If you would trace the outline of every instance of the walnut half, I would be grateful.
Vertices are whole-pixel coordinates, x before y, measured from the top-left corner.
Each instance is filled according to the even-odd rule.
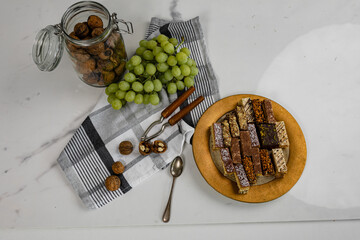
[[[153,152],[158,153],[164,153],[167,149],[167,145],[165,144],[166,143],[160,140],[156,140],[153,144],[152,149]]]
[[[152,150],[152,146],[149,142],[141,141],[139,144],[139,150],[140,154],[144,155],[148,155],[150,154]]]

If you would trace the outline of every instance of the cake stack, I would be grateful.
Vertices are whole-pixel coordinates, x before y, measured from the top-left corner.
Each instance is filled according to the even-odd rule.
[[[277,178],[283,177],[287,172],[287,166],[283,149],[289,148],[289,142],[284,122],[276,120],[274,114],[271,101],[268,99],[262,100],[256,99],[242,98],[234,110],[230,112],[219,122],[213,123],[211,127],[211,145],[212,151],[216,153],[218,161],[214,161],[219,170],[227,177],[237,183],[239,194],[246,194],[249,190],[251,185],[255,185],[260,178],[266,176],[271,176]]]

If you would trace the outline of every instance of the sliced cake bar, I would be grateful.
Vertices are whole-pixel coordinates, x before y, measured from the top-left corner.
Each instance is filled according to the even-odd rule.
[[[237,118],[239,125],[240,130],[246,131],[248,128],[247,119],[245,114],[244,109],[242,105],[237,105],[235,110],[236,112]]]
[[[276,130],[279,141],[279,146],[280,148],[284,148],[289,147],[289,141],[288,136],[286,130],[284,121],[280,121],[275,123],[276,126]]]
[[[231,143],[231,147],[230,149],[233,163],[241,163],[241,156],[240,143],[238,138],[232,138]]]
[[[211,127],[210,132],[212,140],[212,149],[216,150],[224,147],[223,140],[222,128],[221,123],[214,123]]]
[[[267,149],[260,149],[260,159],[262,167],[263,175],[266,176],[274,176],[275,174],[274,166],[272,162],[270,157],[269,152]]]
[[[280,148],[276,148],[271,150],[274,164],[275,168],[275,176],[276,178],[280,178],[284,176],[287,172],[287,168],[286,161],[283,152],[284,151]]]
[[[265,117],[266,122],[269,123],[275,123],[276,121],[276,119],[275,119],[273,110],[271,100],[267,99],[266,99],[264,100],[263,100],[262,104]]]
[[[220,150],[220,154],[224,169],[224,170],[225,175],[228,175],[234,172],[234,168],[230,154],[230,152],[228,148],[221,148]]]
[[[231,147],[231,137],[229,124],[228,120],[224,120],[223,122],[222,120],[222,130],[224,146],[227,147]]]
[[[245,170],[242,164],[234,164],[234,166],[235,172],[234,172],[239,194],[245,194],[249,191],[250,185],[250,184],[246,175]]]
[[[231,135],[233,138],[238,137],[239,137],[240,133],[240,131],[237,121],[235,113],[230,113],[229,118],[229,122]]]
[[[262,107],[261,101],[258,99],[253,99],[252,101],[252,105],[254,113],[255,121],[257,123],[264,123],[265,121],[265,117]]]
[[[252,106],[252,102],[250,98],[242,98],[238,105],[241,105],[243,107],[248,124],[249,123],[251,123],[255,121],[253,108]]]

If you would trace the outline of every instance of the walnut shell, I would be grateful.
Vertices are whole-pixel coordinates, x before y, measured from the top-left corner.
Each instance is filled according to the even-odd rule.
[[[110,191],[115,191],[119,189],[121,184],[120,178],[118,176],[112,175],[107,178],[106,177],[105,183],[105,187]]]
[[[85,62],[89,60],[91,56],[83,49],[77,49],[77,50],[72,52],[71,55],[77,60],[81,62]]]
[[[88,17],[87,23],[89,26],[89,27],[93,29],[98,28],[103,28],[103,22],[101,18],[95,15],[92,15]]]
[[[114,65],[111,61],[107,60],[98,60],[97,63],[98,69],[102,71],[112,71],[114,69]]]
[[[133,146],[131,142],[129,141],[124,141],[120,143],[119,146],[119,152],[124,155],[128,155],[132,153],[133,149]]]
[[[74,31],[77,37],[79,37],[81,39],[85,38],[89,33],[89,28],[86,23],[77,23],[74,28]]]
[[[123,164],[119,161],[117,162],[116,162],[112,165],[112,169],[115,174],[120,174],[124,172],[125,168]]]
[[[139,151],[141,155],[148,155],[152,152],[152,148],[151,143],[143,141],[142,140],[139,144]]]
[[[92,55],[97,55],[104,51],[105,49],[104,43],[102,42],[99,43],[94,45],[90,47],[86,48],[87,52],[91,54]]]
[[[113,54],[113,50],[110,48],[106,48],[104,52],[102,52],[98,55],[100,59],[105,60],[109,59]]]
[[[95,37],[101,35],[104,31],[104,29],[102,28],[96,28],[92,30],[91,35],[93,37]]]

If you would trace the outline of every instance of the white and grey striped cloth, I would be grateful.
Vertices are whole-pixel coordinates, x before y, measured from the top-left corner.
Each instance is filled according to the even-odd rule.
[[[69,181],[85,205],[89,208],[100,208],[116,198],[124,194],[143,181],[168,165],[181,151],[183,141],[186,137],[188,142],[193,133],[193,129],[203,112],[219,98],[218,84],[208,57],[203,34],[198,17],[187,21],[170,22],[156,18],[152,18],[145,38],[151,38],[161,33],[179,40],[184,36],[185,40],[184,45],[192,51],[191,56],[197,63],[200,72],[195,79],[195,86],[196,90],[180,108],[185,106],[201,95],[205,97],[204,101],[181,121],[179,125],[168,128],[159,138],[168,144],[168,150],[162,154],[151,154],[147,156],[140,155],[137,149],[140,138],[150,123],[160,118],[161,111],[177,97],[175,94],[169,97],[164,90],[160,94],[161,102],[158,106],[127,104],[119,111],[114,110],[107,102],[105,93],[101,98],[91,113],[81,125],[63,151],[57,160]],[[121,180],[121,186],[119,190],[110,193],[105,187],[104,182],[107,177],[112,174],[111,165],[117,161],[121,161],[125,167],[124,173],[118,175]],[[118,150],[119,143],[126,140],[132,141],[135,149],[130,155],[125,156],[120,154]]]

